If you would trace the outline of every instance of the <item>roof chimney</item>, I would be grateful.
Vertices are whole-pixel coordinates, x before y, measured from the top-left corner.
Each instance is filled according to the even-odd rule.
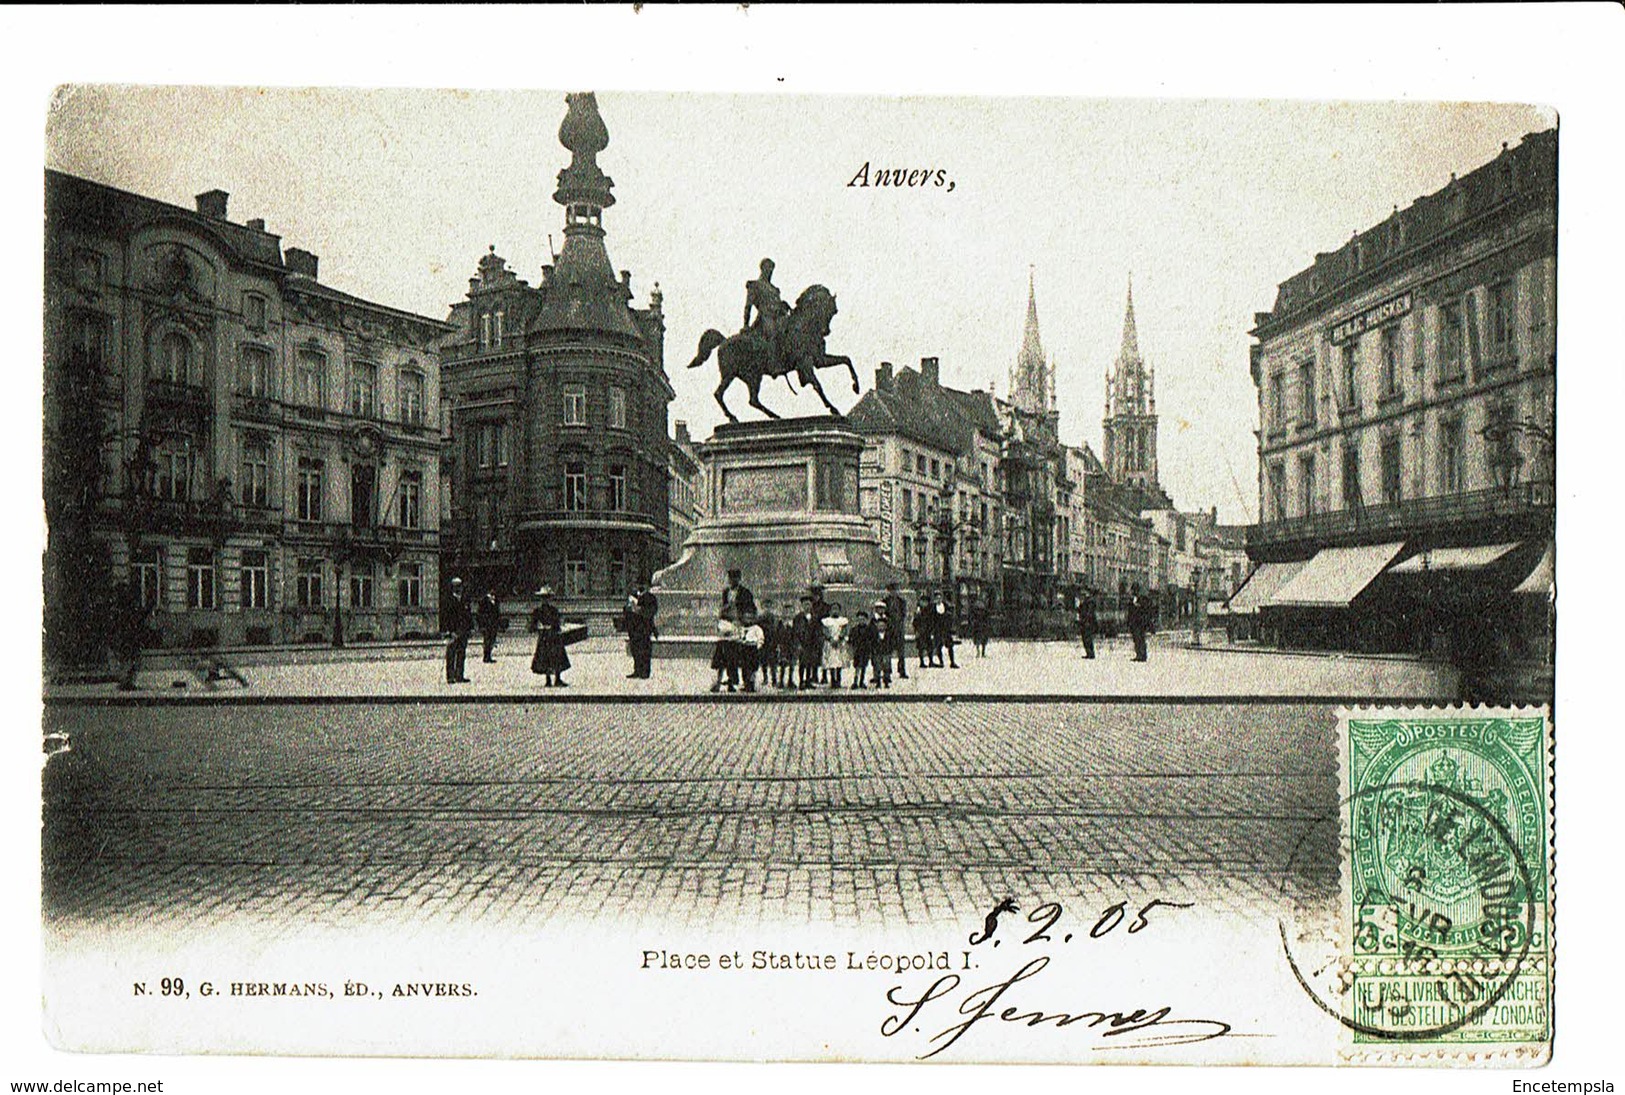
[[[876,370],[875,379],[875,388],[882,391],[890,391],[893,387],[893,364],[888,361],[882,361]]]
[[[686,420],[676,420],[673,425],[675,440],[686,443],[692,442],[691,440]]]
[[[284,262],[289,273],[317,280],[318,276],[318,256],[302,249],[296,248],[287,248],[284,253]]]
[[[255,218],[247,221],[246,226],[251,230],[261,232],[265,232],[265,220],[262,218]]]
[[[197,213],[220,219],[226,219],[229,193],[219,189],[214,189],[195,196]]]
[[[924,381],[934,387],[940,386],[939,358],[935,356],[921,357],[920,366],[920,371]]]

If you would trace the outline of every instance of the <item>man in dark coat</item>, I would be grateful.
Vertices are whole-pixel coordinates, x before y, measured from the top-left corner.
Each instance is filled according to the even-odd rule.
[[[940,660],[934,645],[935,641],[936,625],[934,608],[928,599],[923,599],[918,602],[913,624],[919,668],[934,667]]]
[[[1152,627],[1152,606],[1150,598],[1141,592],[1137,583],[1132,586],[1132,596],[1128,611],[1127,621],[1133,641],[1135,661],[1144,662],[1148,660],[1147,645],[1147,635]]]
[[[1098,614],[1096,598],[1092,588],[1085,588],[1078,598],[1076,609],[1076,623],[1084,651],[1083,658],[1094,659],[1096,655],[1095,648],[1095,636],[1098,630]]]
[[[142,603],[138,592],[132,584],[120,583],[112,592],[112,645],[114,654],[120,665],[120,681],[118,686],[121,691],[135,690],[140,665],[142,648],[146,639],[147,624],[150,608]]]
[[[892,659],[896,646],[894,631],[888,617],[886,602],[882,600],[874,603],[874,616],[870,626],[873,632],[872,649],[872,682],[875,687],[890,687],[892,676]]]
[[[446,683],[468,683],[465,668],[467,647],[474,625],[473,615],[464,591],[461,578],[453,578],[450,583],[450,594],[444,609],[446,629],[449,638],[446,654]]]
[[[734,568],[727,572],[728,583],[722,593],[719,608],[734,608],[736,620],[742,620],[747,617],[754,617],[757,613],[757,608],[752,591],[741,583],[741,570]]]
[[[793,633],[796,645],[799,674],[799,688],[804,690],[816,686],[822,662],[823,631],[822,620],[817,616],[812,595],[801,597],[799,610],[793,625]]]
[[[494,663],[494,647],[502,625],[502,616],[499,601],[494,591],[487,591],[480,601],[476,613],[476,621],[482,636],[483,646],[482,662]]]
[[[770,683],[778,684],[780,664],[779,656],[780,652],[779,635],[780,623],[773,611],[772,602],[767,602],[756,618],[756,624],[762,629],[762,641],[759,653],[759,666],[761,677],[761,682],[764,688]]]
[[[895,656],[897,664],[896,668],[898,679],[907,679],[906,667],[905,630],[907,618],[906,601],[898,590],[897,582],[889,582],[886,588],[885,607],[891,641],[890,653]]]
[[[852,656],[854,677],[851,688],[857,690],[866,689],[865,678],[875,654],[876,630],[866,611],[859,611],[849,633],[849,639]]]
[[[640,605],[638,594],[632,594],[628,599],[622,614],[622,625],[627,637],[628,651],[632,660],[632,672],[628,674],[628,679],[649,679],[652,673],[652,646],[654,629],[653,620]]]

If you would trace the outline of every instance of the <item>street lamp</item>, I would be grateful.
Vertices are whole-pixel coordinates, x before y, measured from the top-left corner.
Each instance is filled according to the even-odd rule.
[[[938,491],[935,515],[922,516],[915,521],[913,527],[917,535],[922,537],[928,533],[934,536],[937,548],[941,551],[943,563],[941,583],[953,598],[957,614],[958,604],[957,588],[954,583],[952,562],[956,541],[961,539],[974,550],[974,546],[979,540],[981,530],[979,520],[969,513],[956,517],[954,510],[955,495],[951,474]]]

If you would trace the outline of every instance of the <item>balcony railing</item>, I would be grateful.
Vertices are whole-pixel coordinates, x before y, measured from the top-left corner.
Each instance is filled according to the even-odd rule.
[[[145,392],[146,400],[149,404],[180,407],[196,410],[206,410],[209,403],[209,395],[206,389],[200,385],[169,380],[157,377],[147,377]]]
[[[1526,482],[1510,488],[1493,488],[1471,492],[1353,508],[1261,523],[1247,528],[1248,545],[1304,541],[1352,540],[1383,534],[1410,536],[1449,526],[1488,520],[1518,518],[1550,513],[1555,505],[1555,484],[1548,482]]]

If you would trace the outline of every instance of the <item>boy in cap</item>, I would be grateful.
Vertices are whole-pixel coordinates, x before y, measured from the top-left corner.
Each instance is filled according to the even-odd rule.
[[[852,690],[866,689],[865,676],[874,657],[874,627],[867,612],[860,610],[849,633],[854,675]]]
[[[874,614],[871,629],[873,634],[871,663],[872,667],[872,682],[875,687],[889,688],[892,680],[892,655],[896,642],[892,623],[889,618],[887,601],[878,599],[874,605]]]

